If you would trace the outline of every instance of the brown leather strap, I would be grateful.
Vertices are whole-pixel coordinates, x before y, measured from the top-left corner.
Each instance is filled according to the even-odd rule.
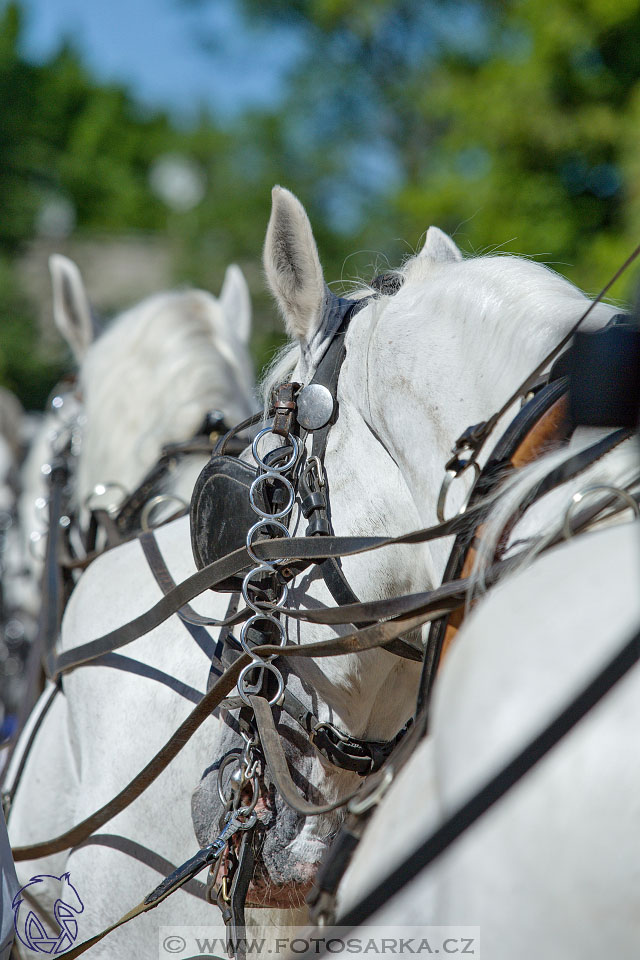
[[[58,657],[50,656],[47,662],[49,676],[56,677],[96,658],[120,648],[154,629],[197,596],[246,567],[250,560],[246,550],[242,548],[206,566],[179,584],[147,611],[125,624],[94,640],[63,652]],[[264,560],[297,559],[313,561],[330,556],[351,556],[397,544],[418,544],[459,532],[472,518],[458,516],[444,523],[394,538],[374,537],[299,537],[283,540],[259,541],[253,548],[257,556]],[[219,625],[231,625],[238,622],[239,613],[229,622],[220,620]]]
[[[74,847],[123,810],[147,789],[175,757],[220,702],[235,686],[240,671],[251,659],[246,655],[242,655],[219,679],[191,712],[161,749],[129,784],[105,805],[69,830],[50,840],[13,848],[14,861],[36,859]]]
[[[291,778],[279,735],[276,729],[271,707],[265,697],[249,696],[250,701],[257,724],[261,746],[264,752],[267,770],[280,795],[287,805],[303,816],[316,816],[328,813],[345,805],[358,793],[359,788],[340,799],[328,804],[316,805],[301,797]]]
[[[154,531],[150,530],[140,535],[139,540],[149,567],[164,595],[166,595],[176,588],[176,584],[160,551]],[[188,603],[175,612],[184,621],[189,624],[204,626],[226,627],[234,625],[246,619],[253,611],[245,607],[225,619],[220,620],[198,614]]]
[[[136,917],[156,907],[162,900],[148,904],[143,901],[125,914],[115,922],[97,934],[91,937],[67,951],[57,956],[61,959],[74,960],[102,940],[117,928],[127,923]],[[169,896],[172,891],[166,893]]]
[[[244,653],[224,672],[168,741],[135,778],[115,797],[93,814],[66,832],[51,840],[13,849],[15,861],[33,859],[62,851],[76,845],[123,810],[147,789],[174,758],[199,727],[235,686],[239,673],[252,659]],[[352,654],[379,647],[398,636],[419,626],[433,617],[442,615],[442,607],[415,617],[386,621],[345,636],[310,644],[281,647],[276,644],[256,646],[254,655],[263,658],[272,656],[314,658]]]

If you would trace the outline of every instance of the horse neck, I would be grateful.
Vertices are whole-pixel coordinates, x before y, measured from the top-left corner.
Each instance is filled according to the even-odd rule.
[[[496,264],[467,262],[451,266],[451,273],[433,274],[419,297],[415,290],[403,290],[378,308],[380,316],[374,316],[366,349],[367,390],[365,418],[388,448],[401,471],[424,526],[436,523],[436,501],[454,442],[467,427],[492,416],[581,316],[589,301],[564,280],[536,265],[501,261]],[[480,459],[481,464],[518,409],[515,405],[501,420]],[[448,542],[434,542],[432,553],[438,572],[442,575],[449,551]],[[602,326],[616,309],[603,303],[594,310],[591,325]],[[452,505],[465,489],[466,483],[460,480],[458,490],[452,490]],[[502,267],[508,268],[504,292],[499,282]],[[525,279],[519,289],[515,281],[520,269]]]

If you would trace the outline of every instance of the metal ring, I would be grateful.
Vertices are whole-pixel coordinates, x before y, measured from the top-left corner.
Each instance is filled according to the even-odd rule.
[[[281,673],[273,664],[265,660],[255,658],[252,662],[246,665],[242,670],[238,678],[237,683],[238,694],[245,703],[250,706],[250,700],[243,688],[246,674],[251,670],[261,668],[269,670],[276,676],[278,684],[278,688],[273,698],[267,702],[272,706],[278,703],[284,692],[284,681]]]
[[[261,565],[270,566],[275,571],[273,565],[256,556],[252,549],[253,545],[253,538],[260,528],[272,525],[278,528],[282,533],[284,538],[290,538],[291,534],[286,526],[277,520],[271,519],[265,517],[254,524],[248,531],[245,542],[247,551],[252,560]]]
[[[257,776],[251,777],[252,789],[252,798],[248,804],[239,807],[235,814],[250,816],[253,812],[259,798],[259,781]],[[218,794],[222,802],[225,806],[231,802],[232,797],[224,797],[220,775],[224,768],[222,764],[219,769],[218,786]],[[239,759],[232,756],[231,759]]]
[[[246,638],[246,633],[253,623],[259,620],[264,620],[269,622],[276,626],[280,635],[280,639],[279,646],[284,646],[286,642],[283,624],[271,614],[267,612],[255,612],[243,625],[240,634],[239,641],[246,653],[253,656],[253,649],[249,644]],[[268,641],[272,643],[277,641]]]
[[[269,472],[259,475],[252,483],[249,490],[249,497],[251,505],[255,513],[266,519],[279,519],[285,517],[291,510],[295,501],[295,492],[292,484],[287,478],[276,472],[270,470]],[[255,490],[259,484],[267,480],[275,480],[280,482],[288,489],[289,495],[289,500],[286,506],[279,511],[271,513],[263,511],[255,502]]]
[[[393,781],[394,777],[394,772],[392,767],[388,767],[385,771],[384,775],[379,782],[370,793],[359,799],[355,797],[348,803],[347,808],[348,812],[356,815],[360,815],[378,804],[386,792]]]
[[[236,812],[236,815],[247,816],[251,817],[260,795],[260,786],[258,777],[255,773],[251,776],[246,778],[246,782],[251,781],[252,785],[252,797],[248,804],[240,806]]]
[[[256,601],[251,599],[248,594],[248,586],[253,576],[263,572],[276,573],[275,568],[268,564],[262,563],[260,566],[249,571],[244,578],[241,590],[243,599],[248,606],[257,612],[261,611],[263,608],[260,603],[268,603],[268,609],[283,605],[288,596],[289,586],[285,583],[282,584],[283,591],[280,597],[275,601]]]
[[[640,517],[640,508],[637,502],[626,490],[607,484],[594,484],[574,493],[568,506],[565,512],[562,533],[563,537],[567,540],[571,539],[573,535],[571,528],[571,520],[576,508],[588,494],[600,491],[605,491],[614,495],[629,508],[632,510],[636,519]],[[595,516],[591,522],[597,520]]]
[[[460,471],[446,470],[439,493],[437,502],[436,511],[437,518],[440,523],[446,522],[444,512],[448,492],[453,480],[463,475],[469,468],[473,468],[475,475],[475,480],[477,480],[481,472],[481,468],[475,459],[470,459],[465,464]],[[466,501],[459,510],[458,515],[463,515],[467,508]]]
[[[123,500],[128,494],[128,490],[123,484],[113,481],[101,482],[95,485],[92,491],[85,497],[84,504],[85,508],[92,510],[91,501],[97,496],[104,496],[108,490],[113,489],[119,490],[123,495]],[[107,513],[112,514],[118,511],[121,500],[119,503],[109,505],[106,509]]]
[[[150,514],[156,507],[165,502],[178,502],[186,509],[188,506],[187,502],[179,496],[171,494],[161,494],[154,497],[147,502],[142,510],[140,519],[141,529],[146,532],[153,528],[149,521]]]
[[[256,463],[267,472],[282,473],[287,471],[296,463],[299,453],[299,446],[297,438],[290,433],[288,440],[293,446],[293,452],[291,456],[285,463],[278,467],[274,467],[264,462],[258,453],[258,443],[265,435],[269,434],[273,435],[271,427],[266,427],[259,431],[252,443],[251,447],[253,456]]]
[[[241,761],[242,751],[236,748],[226,756],[221,762],[218,768],[217,775],[217,785],[218,795],[222,803],[226,805],[230,799],[224,796],[222,786],[222,774],[232,761],[237,761],[239,770],[241,767]]]

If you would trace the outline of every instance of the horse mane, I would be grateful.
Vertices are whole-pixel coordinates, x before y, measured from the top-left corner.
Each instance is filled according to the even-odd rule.
[[[588,297],[576,286],[545,264],[524,257],[492,252],[478,256],[464,257],[464,271],[451,270],[451,282],[446,286],[450,311],[463,318],[469,314],[482,314],[483,323],[465,325],[465,338],[478,338],[478,348],[485,346],[488,338],[498,335],[507,339],[507,348],[515,352],[522,351],[523,324],[533,330],[536,326],[557,324],[568,317],[576,319],[581,306],[589,304]],[[409,298],[409,308],[420,314],[420,293],[433,275],[434,262],[419,253],[407,258],[399,269],[394,272],[403,280],[402,299]],[[300,356],[300,344],[290,340],[276,355],[265,371],[261,381],[261,393],[266,409],[272,389],[290,376]],[[602,325],[615,310],[613,306],[603,303],[594,310],[584,329]],[[346,294],[351,300],[377,292],[370,285],[359,282]],[[504,324],[504,310],[495,310],[495,304],[501,301],[512,303],[511,323]],[[485,292],[485,302],[478,302],[477,285],[472,281],[475,270]],[[379,295],[376,301],[380,307],[394,295]],[[490,274],[495,268],[495,282]]]
[[[528,346],[522,330],[533,338],[547,336],[551,328],[565,329],[578,318],[591,301],[580,289],[545,264],[509,254],[491,252],[481,256],[465,257],[463,270],[451,269],[446,288],[447,305],[452,314],[461,317],[470,350],[486,351],[486,344],[499,336],[509,352],[521,356]],[[585,473],[545,497],[527,512],[513,532],[520,551],[520,565],[531,563],[541,548],[561,531],[567,507],[574,493],[589,484],[609,484],[622,487],[640,483],[640,468],[635,450],[624,444]],[[506,529],[532,491],[546,475],[574,454],[576,450],[593,442],[593,430],[567,448],[548,454],[508,479],[486,503],[486,527],[471,578],[472,592],[484,589],[485,576]],[[407,259],[398,273],[404,282],[398,301],[402,298],[402,309],[420,316],[420,294],[439,265],[419,254]],[[276,356],[264,375],[261,386],[266,409],[272,388],[290,376],[300,356],[300,345],[290,341]],[[603,301],[597,305],[584,325],[584,329],[600,328],[619,308]],[[350,296],[365,295],[374,291],[369,287],[361,287]],[[481,322],[465,322],[473,316],[481,316]],[[391,297],[380,297],[377,303],[381,305]],[[505,311],[509,311],[509,322],[505,323]]]
[[[117,479],[131,490],[157,460],[164,444],[188,439],[197,430],[208,410],[220,408],[230,420],[240,419],[253,409],[253,380],[251,364],[245,347],[233,334],[216,299],[202,290],[184,290],[156,294],[118,316],[90,348],[80,370],[80,384],[85,394],[88,429],[82,443],[78,472],[78,496],[82,498],[99,482]]]

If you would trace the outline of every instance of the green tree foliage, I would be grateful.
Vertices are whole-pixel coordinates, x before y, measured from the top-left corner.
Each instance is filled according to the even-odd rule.
[[[124,87],[96,83],[73,48],[66,46],[46,64],[32,64],[22,56],[20,4],[4,6],[0,24],[0,380],[17,390],[27,404],[44,395],[59,369],[37,354],[34,324],[12,276],[10,262],[33,235],[45,199],[66,198],[76,211],[78,231],[120,234],[140,230],[168,237],[174,254],[174,280],[219,289],[227,263],[237,261],[247,270],[256,306],[256,357],[259,368],[282,337],[258,267],[274,182],[297,191],[310,212],[329,280],[364,278],[413,251],[430,222],[453,233],[463,248],[477,253],[496,248],[547,259],[586,289],[598,290],[640,238],[640,155],[637,149],[640,109],[640,0],[369,0],[236,0],[248,23],[288,25],[303,37],[303,53],[291,67],[284,98],[276,110],[251,111],[225,124],[204,113],[190,129],[178,128],[166,114],[143,111]],[[156,158],[170,152],[185,156],[201,170],[207,186],[202,201],[186,211],[170,210],[150,187],[149,172]],[[631,278],[613,294],[629,295]],[[196,7],[216,0],[181,0]]]
[[[395,206],[407,225],[432,219],[459,233],[474,251],[511,240],[510,249],[562,262],[564,271],[581,285],[597,290],[640,240],[637,143],[640,126],[640,2],[633,0],[612,4],[604,0],[553,3],[536,0],[511,0],[500,13],[485,23],[482,50],[445,56],[435,65],[420,102],[426,120],[441,127],[437,143],[425,157],[421,170],[396,193]]]
[[[116,86],[100,86],[87,74],[78,55],[66,46],[48,63],[39,66],[28,62],[20,51],[22,16],[19,5],[11,2],[0,15],[0,235],[0,329],[0,381],[15,391],[27,406],[41,405],[63,367],[59,358],[45,357],[39,348],[37,325],[9,267],[11,261],[34,234],[38,214],[46,200],[58,197],[73,204],[79,228],[104,231],[159,230],[165,226],[166,210],[148,186],[148,167],[160,148],[169,149],[179,138],[165,115],[143,116],[128,93]]]
[[[292,80],[288,117],[305,114],[318,124],[325,142],[343,147],[349,161],[349,146],[359,141],[359,158],[366,169],[362,148],[369,140],[371,153],[392,159],[396,174],[371,195],[365,213],[378,230],[385,226],[413,244],[431,222],[455,233],[462,245],[475,252],[498,247],[556,262],[575,281],[591,289],[599,288],[640,239],[640,206],[638,137],[640,122],[640,0],[501,0],[378,0],[364,5],[348,0],[276,0],[269,4],[243,0],[248,15],[298,22],[309,34],[308,57]]]

